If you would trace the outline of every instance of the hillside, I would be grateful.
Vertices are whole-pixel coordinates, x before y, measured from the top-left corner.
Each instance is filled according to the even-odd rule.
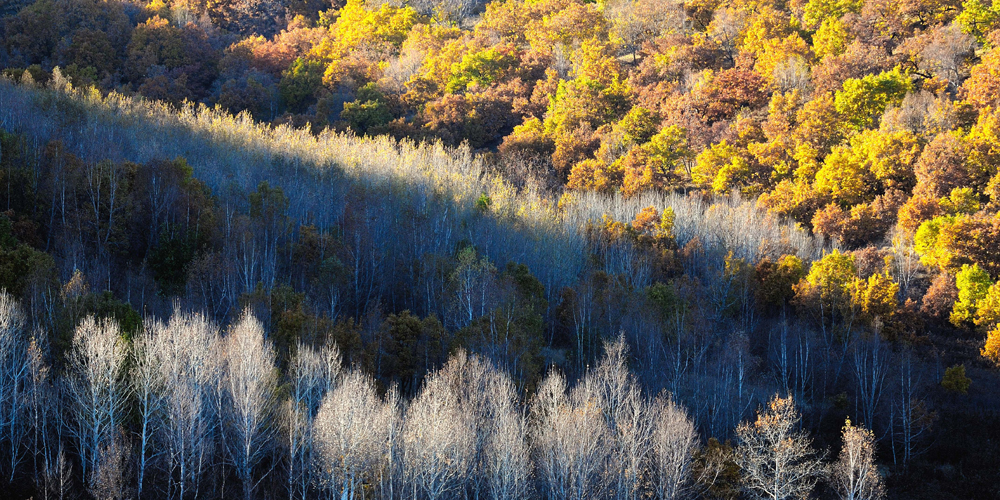
[[[14,497],[271,498],[993,498],[997,491],[1000,341],[1000,166],[996,83],[1000,14],[981,2],[702,2],[537,0],[405,2],[41,0],[0,12],[0,452],[4,481]],[[774,440],[790,443],[787,455],[773,456]]]

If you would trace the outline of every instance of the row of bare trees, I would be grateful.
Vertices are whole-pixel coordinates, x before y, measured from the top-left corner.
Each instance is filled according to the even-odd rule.
[[[76,327],[71,348],[63,361],[50,359],[41,332],[28,332],[21,308],[7,293],[0,293],[0,438],[7,482],[45,498],[81,497],[81,491],[94,498],[210,498],[227,497],[472,499],[692,498],[707,491],[732,463],[740,466],[740,485],[750,497],[778,499],[806,497],[827,474],[843,499],[880,499],[883,490],[874,459],[874,434],[847,422],[840,459],[830,468],[812,448],[792,398],[775,398],[751,421],[736,428],[739,444],[732,455],[704,454],[698,432],[686,409],[666,394],[649,397],[631,371],[625,338],[606,344],[602,359],[572,386],[559,372],[552,371],[525,402],[509,376],[485,359],[458,350],[444,366],[428,375],[416,396],[407,402],[394,387],[381,391],[374,379],[356,368],[342,366],[337,348],[301,345],[282,375],[264,327],[248,312],[223,331],[202,315],[177,311],[165,322],[148,319],[144,328],[130,339],[114,321],[86,318]]]

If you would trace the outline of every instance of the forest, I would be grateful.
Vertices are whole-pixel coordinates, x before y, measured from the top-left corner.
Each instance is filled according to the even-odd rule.
[[[29,499],[604,499],[1000,499],[1000,153],[1000,4],[977,0],[7,0],[0,5],[0,490],[3,497]]]

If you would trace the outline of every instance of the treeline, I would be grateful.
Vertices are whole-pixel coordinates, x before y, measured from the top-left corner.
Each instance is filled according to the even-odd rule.
[[[129,335],[115,322],[86,317],[74,330],[72,346],[61,366],[51,366],[44,332],[29,333],[27,320],[14,298],[0,293],[0,445],[6,478],[41,498],[73,498],[82,490],[96,499],[272,497],[554,499],[736,497],[740,491],[765,499],[807,496],[822,479],[842,498],[883,498],[884,486],[874,462],[874,434],[846,422],[839,459],[828,466],[799,426],[799,413],[792,398],[774,398],[757,413],[756,421],[737,427],[738,447],[711,440],[704,446],[686,410],[666,394],[649,397],[629,370],[624,339],[605,345],[601,360],[571,387],[558,371],[549,372],[530,401],[523,401],[508,375],[483,358],[459,350],[441,368],[430,373],[412,399],[401,397],[396,387],[380,394],[372,377],[344,364],[335,345],[316,349],[300,343],[283,375],[275,368],[276,353],[263,325],[247,312],[223,331],[203,315],[176,311],[165,323],[150,319],[142,330]]]

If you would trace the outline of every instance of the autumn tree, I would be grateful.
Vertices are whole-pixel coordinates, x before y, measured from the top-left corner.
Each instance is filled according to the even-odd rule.
[[[848,418],[842,430],[842,445],[840,453],[831,471],[833,484],[840,498],[844,500],[878,500],[885,497],[885,489],[882,478],[875,463],[875,437],[872,431],[863,427],[855,427]]]
[[[839,113],[845,116],[850,124],[857,130],[869,127],[876,122],[889,105],[898,105],[906,94],[912,87],[909,77],[902,73],[898,68],[890,72],[886,72],[876,75],[871,75],[858,79],[850,79],[844,82],[842,90],[836,92],[836,108]]]
[[[775,395],[759,413],[753,423],[742,423],[735,429],[740,441],[735,458],[743,473],[743,487],[747,494],[754,498],[780,500],[808,496],[823,475],[823,468],[811,445],[811,440],[804,431],[796,430],[800,420],[800,416],[791,397],[784,398]]]

